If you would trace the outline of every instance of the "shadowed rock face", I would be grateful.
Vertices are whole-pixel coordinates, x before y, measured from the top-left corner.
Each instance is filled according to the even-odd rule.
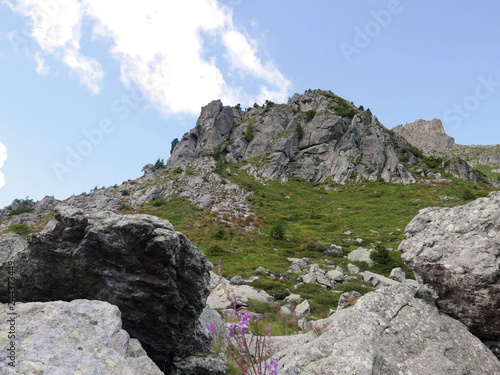
[[[255,176],[267,180],[276,180],[290,175],[309,181],[323,181],[331,177],[334,182],[345,183],[352,179],[362,179],[375,180],[379,178],[397,183],[410,183],[416,181],[399,161],[398,142],[407,145],[405,141],[393,138],[384,126],[369,112],[358,110],[355,106],[328,92],[317,90],[300,95],[294,95],[287,104],[269,104],[264,107],[257,107],[244,111],[223,105],[219,99],[203,107],[195,128],[180,141],[167,163],[167,168],[185,167],[190,163],[205,156],[213,156],[215,147],[220,146],[220,151],[229,162],[248,162],[254,165],[246,171]],[[335,109],[340,102],[355,112],[354,118],[340,116]],[[298,125],[302,128],[303,136],[299,139],[296,132]],[[315,111],[315,116],[307,116],[306,111]],[[253,137],[247,136],[249,127]]]
[[[118,215],[108,212],[88,215],[70,207],[57,207],[54,221],[50,221],[42,232],[28,236],[26,247],[19,247],[19,241],[1,241],[0,254],[9,254],[1,257],[3,263],[0,267],[0,302],[7,302],[7,269],[9,260],[15,263],[18,302],[86,299],[106,301],[119,307],[122,314],[123,327],[131,336],[139,339],[148,353],[161,368],[169,367],[174,355],[183,357],[195,350],[208,350],[210,341],[198,320],[210,291],[210,271],[212,266],[200,250],[193,245],[167,221],[147,215]]]
[[[406,240],[400,244],[399,250],[403,252],[402,258],[421,283],[426,284],[434,294],[436,304],[441,311],[463,322],[475,335],[486,341],[500,341],[500,192],[492,192],[488,197],[479,199],[466,205],[452,208],[430,208],[422,210],[407,226],[405,232]]]

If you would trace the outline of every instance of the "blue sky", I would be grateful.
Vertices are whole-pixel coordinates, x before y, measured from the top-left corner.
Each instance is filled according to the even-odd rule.
[[[477,2],[462,1],[360,0],[273,1],[247,0],[195,0],[187,1],[145,0],[140,2],[128,0],[0,0],[0,207],[6,206],[15,198],[29,197],[38,200],[49,194],[61,199],[98,187],[113,185],[140,176],[142,167],[160,158],[168,159],[171,140],[181,136],[194,126],[201,107],[214,99],[221,98],[224,104],[248,106],[270,100],[284,103],[293,93],[318,88],[329,90],[372,111],[387,128],[419,119],[441,118],[448,133],[460,144],[500,144],[499,112],[500,88],[500,25],[497,18],[500,13],[500,2],[492,0]]]

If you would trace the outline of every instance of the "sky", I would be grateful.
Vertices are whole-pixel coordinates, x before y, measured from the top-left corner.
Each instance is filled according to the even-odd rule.
[[[194,127],[202,106],[219,97],[226,106],[240,103],[243,108],[269,100],[284,104],[294,93],[314,89],[328,90],[371,111],[388,128],[422,119],[440,118],[448,134],[461,144],[500,144],[499,114],[500,110],[500,22],[500,2],[493,0],[477,2],[458,0],[425,1],[403,0],[315,0],[311,1],[279,0],[175,0],[0,0],[0,207],[8,206],[15,198],[39,200],[48,195],[61,199],[99,187],[110,186],[139,177],[143,166],[170,157],[171,141]]]

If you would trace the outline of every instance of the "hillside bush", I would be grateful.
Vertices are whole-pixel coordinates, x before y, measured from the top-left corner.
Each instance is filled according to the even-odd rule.
[[[270,231],[270,237],[276,240],[281,240],[284,238],[286,231],[285,225],[281,222],[274,222],[276,223],[272,224]]]
[[[27,198],[25,199],[15,199],[14,202],[18,204],[16,208],[12,209],[11,205],[7,207],[7,210],[9,210],[9,216],[12,216],[24,213],[28,213],[33,211],[34,210],[34,206],[35,204],[32,199]]]
[[[466,189],[461,196],[462,199],[466,201],[472,200],[476,199],[476,197],[474,193],[470,190]]]
[[[179,142],[179,139],[178,138],[174,138],[171,143],[171,147],[170,154],[172,154],[175,148]]]
[[[316,114],[316,111],[314,110],[308,110],[306,113],[307,122],[309,123],[310,122],[313,120]]]
[[[253,131],[252,124],[250,123],[249,122],[246,128],[245,138],[248,143],[250,143],[253,139],[254,136]]]
[[[301,125],[299,124],[297,124],[295,131],[295,137],[300,141],[303,137],[303,129]]]
[[[377,244],[374,250],[370,254],[370,259],[374,261],[375,265],[372,268],[372,270],[383,273],[387,273],[397,266],[391,257],[390,258],[390,253],[383,244]]]
[[[14,224],[8,227],[4,232],[5,233],[13,232],[25,237],[30,233],[31,233],[31,230],[27,224],[23,223],[21,224]]]

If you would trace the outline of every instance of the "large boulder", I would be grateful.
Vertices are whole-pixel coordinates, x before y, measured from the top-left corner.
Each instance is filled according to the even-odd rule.
[[[414,298],[416,289],[408,286],[401,285],[379,289],[365,295],[358,300],[353,307],[338,310],[327,319],[311,322],[312,328],[307,334],[272,338],[273,356],[279,363],[278,373],[283,375],[344,374],[370,375],[375,374],[393,375],[406,374],[432,375],[441,374],[500,374],[500,363],[488,348],[477,338],[471,334],[463,324],[439,312],[436,308],[422,300]]]
[[[71,302],[56,301],[50,302],[17,303],[14,310],[17,315],[13,315],[9,305],[0,303],[0,333],[0,347],[5,348],[0,353],[0,373],[5,375],[24,374],[106,374],[133,375],[138,374],[159,375],[163,374],[142,348],[138,340],[130,338],[129,334],[123,330],[118,307],[105,302],[82,300],[75,300]],[[10,339],[6,333],[12,331],[16,337]],[[15,324],[11,325],[12,316]]]
[[[210,270],[212,266],[200,250],[193,245],[167,221],[148,215],[119,215],[109,212],[86,214],[79,210],[67,207],[58,207],[55,212],[55,219],[49,222],[42,232],[29,235],[27,247],[14,250],[12,246],[1,246],[0,251],[2,262],[0,266],[0,302],[8,302],[8,273],[10,265],[14,265],[18,301],[23,302],[84,299],[107,301],[121,309],[124,329],[132,336],[139,339],[148,353],[162,369],[170,366],[174,356],[185,357],[194,350],[205,351],[209,349],[211,339],[198,320],[210,291]]]
[[[424,208],[407,226],[405,232],[406,239],[400,244],[399,249],[403,253],[402,258],[413,271],[418,281],[430,289],[440,310],[466,324],[471,331],[483,340],[500,340],[500,192],[492,192],[488,197],[479,199],[466,205],[449,208]]]

